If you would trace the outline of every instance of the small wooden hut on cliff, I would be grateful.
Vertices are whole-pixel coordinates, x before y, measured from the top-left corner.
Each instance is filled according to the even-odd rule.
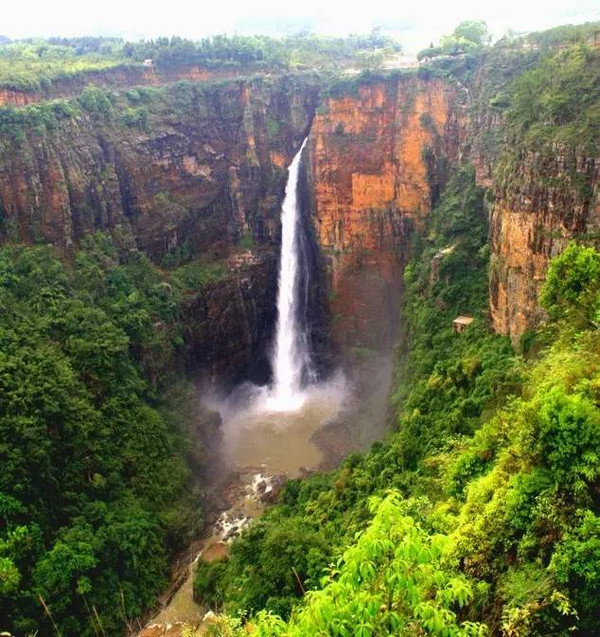
[[[453,328],[454,332],[459,333],[463,333],[470,324],[474,321],[474,317],[464,316],[462,315],[457,317],[457,318],[453,320]]]

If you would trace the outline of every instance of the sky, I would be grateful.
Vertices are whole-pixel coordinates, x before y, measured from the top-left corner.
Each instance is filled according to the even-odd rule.
[[[93,2],[82,0],[21,0],[3,8],[0,20],[0,34],[13,38],[46,36],[113,35],[132,40],[174,34],[194,39],[217,33],[265,33],[272,35],[308,29],[317,32],[335,35],[369,32],[375,25],[396,36],[408,51],[417,51],[450,31],[463,19],[484,19],[494,37],[501,37],[509,29],[519,32],[541,30],[562,24],[600,20],[600,0],[498,0],[492,3],[482,0],[413,0],[409,2],[382,0],[364,0],[351,4],[352,0],[302,0],[296,3],[288,3],[281,0],[230,0],[226,2],[210,1],[170,0],[165,2],[134,0],[104,0]]]

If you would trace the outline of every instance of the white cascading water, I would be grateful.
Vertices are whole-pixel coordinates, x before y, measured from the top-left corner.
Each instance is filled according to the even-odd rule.
[[[302,153],[306,143],[306,139],[288,168],[288,179],[281,211],[282,233],[277,302],[277,320],[271,359],[273,377],[270,386],[257,386],[250,383],[242,383],[225,400],[205,395],[204,403],[221,414],[224,458],[229,465],[237,468],[261,466],[263,472],[285,473],[290,476],[299,476],[303,468],[317,467],[325,456],[313,437],[325,424],[335,421],[343,407],[350,403],[345,379],[341,371],[332,375],[326,380],[319,380],[313,373],[306,329],[306,312],[309,300],[308,288],[301,289],[302,280],[308,286],[308,265],[304,258],[300,203],[298,199],[298,186]]]
[[[308,351],[301,345],[307,341],[302,338],[298,317],[297,302],[298,298],[299,258],[298,223],[299,215],[298,186],[301,158],[307,140],[305,140],[288,169],[288,179],[281,213],[282,234],[277,304],[277,318],[275,343],[271,360],[273,372],[273,381],[266,407],[273,411],[285,411],[299,409],[304,401],[302,386],[303,372],[309,367],[310,361]]]

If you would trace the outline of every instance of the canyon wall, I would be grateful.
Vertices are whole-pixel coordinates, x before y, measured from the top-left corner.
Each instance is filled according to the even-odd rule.
[[[412,75],[380,81],[350,81],[335,89],[337,94],[323,98],[312,126],[310,147],[313,188],[313,213],[318,241],[328,261],[330,296],[336,339],[345,348],[385,349],[393,342],[403,265],[408,253],[410,232],[424,227],[424,222],[444,184],[449,168],[462,158],[474,163],[478,184],[491,189],[490,232],[491,261],[489,303],[493,329],[510,336],[514,343],[544,317],[538,299],[550,259],[561,252],[572,238],[598,238],[600,219],[598,192],[600,167],[597,157],[572,144],[543,144],[524,140],[508,142],[503,113],[510,103],[508,86],[536,63],[537,57],[499,56],[481,62],[467,88],[459,83]]]
[[[490,229],[491,260],[489,301],[492,324],[496,332],[510,336],[515,346],[523,334],[537,325],[544,317],[539,298],[550,259],[562,252],[571,239],[598,240],[600,205],[598,201],[599,163],[597,155],[598,127],[593,125],[598,98],[598,64],[600,60],[597,40],[586,41],[587,47],[565,42],[559,48],[523,47],[498,44],[483,55],[467,80],[469,121],[464,152],[475,165],[478,184],[491,188]]]
[[[510,335],[515,344],[524,332],[537,324],[543,316],[538,300],[550,259],[563,251],[571,238],[597,237],[600,230],[600,203],[598,199],[598,186],[600,182],[600,165],[597,159],[587,156],[577,148],[555,145],[550,153],[533,152],[529,149],[512,149],[510,161],[505,160],[494,184],[495,200],[490,219],[490,240],[492,252],[490,283],[490,309],[494,328],[498,333]]]
[[[313,185],[313,215],[317,239],[327,259],[330,281],[330,296],[336,341],[344,348],[390,349],[397,321],[403,266],[408,256],[410,230],[422,226],[446,180],[448,167],[458,159],[464,124],[460,95],[452,86],[438,79],[424,79],[411,75],[383,81],[348,82],[339,95],[323,98],[312,126],[310,140],[311,177]]]
[[[227,263],[228,278],[189,298],[184,310],[190,361],[206,360],[212,371],[234,370],[225,359],[247,367],[264,355],[274,319],[274,305],[280,208],[288,164],[310,128],[304,193],[312,242],[319,247],[311,260],[317,277],[310,304],[318,308],[311,335],[325,362],[325,345],[330,329],[341,349],[389,351],[396,331],[403,270],[413,231],[421,229],[447,179],[450,168],[465,156],[475,164],[479,184],[492,188],[495,197],[490,220],[491,251],[490,308],[494,328],[515,340],[541,318],[538,297],[549,259],[563,249],[570,237],[598,232],[598,161],[580,150],[557,146],[543,155],[526,148],[509,148],[500,161],[502,119],[498,110],[488,106],[494,91],[487,87],[484,68],[470,91],[442,79],[411,74],[384,79],[348,78],[320,95],[323,80],[310,73],[205,81],[203,68],[173,70],[173,77],[158,77],[153,70],[134,68],[115,69],[98,80],[127,90],[93,96],[97,104],[73,100],[73,109],[45,104],[17,109],[0,123],[0,241],[51,242],[67,255],[87,233],[108,231],[121,248],[140,248],[158,262],[175,263],[199,257]],[[186,74],[194,82],[159,84]],[[136,84],[159,83],[148,89]]]
[[[134,86],[152,86],[175,82],[180,80],[201,81],[221,79],[230,79],[251,74],[252,68],[233,67],[211,68],[198,64],[179,65],[166,68],[145,65],[131,62],[101,68],[75,72],[56,77],[40,84],[39,88],[19,88],[8,85],[0,86],[0,106],[18,107],[50,100],[76,97],[87,87],[91,86],[114,90],[125,89]],[[255,68],[256,72],[265,73],[264,69]]]
[[[306,161],[307,181],[303,197],[313,220],[311,241],[319,246],[311,265],[318,280],[309,290],[316,314],[310,318],[311,340],[324,365],[330,328],[340,349],[365,348],[388,351],[395,335],[404,262],[408,255],[410,230],[422,226],[446,179],[449,166],[457,160],[465,126],[461,93],[444,81],[411,75],[375,81],[350,79],[319,100],[320,79],[310,73],[285,76],[165,85],[147,89],[137,87],[111,98],[110,104],[77,104],[77,113],[40,123],[33,117],[36,106],[21,111],[33,114],[14,125],[0,151],[0,238],[29,242],[49,241],[68,254],[84,236],[96,230],[108,231],[122,248],[138,247],[157,261],[189,259],[199,255],[225,262],[241,242],[262,253],[258,267],[251,253],[244,268],[232,268],[222,293],[215,284],[188,301],[185,320],[191,361],[207,360],[211,370],[219,371],[225,359],[250,361],[267,347],[265,334],[275,317],[264,309],[271,302],[275,276],[280,207],[288,164],[313,118]],[[114,70],[102,81],[126,85],[142,80],[139,69]],[[238,303],[249,288],[261,310]],[[217,326],[214,339],[208,339],[209,325]],[[209,349],[219,343],[220,356]]]
[[[22,108],[13,122],[0,122],[4,127],[0,149],[0,241],[53,244],[68,257],[84,237],[96,231],[108,232],[121,250],[142,249],[158,264],[174,265],[198,258],[222,264],[225,273],[220,281],[189,292],[180,311],[188,366],[233,380],[247,373],[264,374],[265,356],[274,321],[280,205],[283,197],[288,165],[309,128],[318,100],[319,82],[313,74],[212,82],[181,83],[148,89],[137,87],[108,101],[102,91],[91,95],[98,101],[89,105],[74,101],[74,112],[49,111],[51,119],[40,121],[41,109],[52,108],[48,104]]]
[[[5,133],[0,151],[0,238],[27,242],[48,241],[66,251],[85,235],[96,230],[108,231],[121,243],[135,245],[158,260],[169,253],[185,251],[187,256],[213,251],[221,253],[244,236],[252,236],[259,244],[274,240],[287,165],[310,124],[316,105],[318,87],[313,78],[307,76],[232,81],[223,83],[178,84],[149,90],[113,104],[100,104],[102,111],[84,110],[63,117],[61,113],[48,123],[36,121],[36,110],[25,111],[24,118]]]
[[[193,375],[199,375],[201,380],[225,387],[249,379],[258,383],[266,383],[269,373],[269,354],[276,316],[277,272],[278,260],[276,254],[271,250],[259,252],[246,251],[232,255],[228,260],[227,273],[223,279],[210,284],[199,293],[190,293],[184,301],[180,310],[187,366]]]

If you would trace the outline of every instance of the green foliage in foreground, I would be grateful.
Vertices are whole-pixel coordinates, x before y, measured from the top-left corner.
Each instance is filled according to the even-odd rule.
[[[62,263],[50,247],[3,246],[0,250],[0,560],[0,628],[18,635],[35,634],[72,636],[121,634],[125,623],[141,614],[165,586],[170,558],[186,542],[197,517],[198,503],[190,484],[190,469],[183,460],[187,444],[174,418],[173,404],[167,412],[164,405],[165,371],[169,369],[179,336],[176,325],[177,300],[175,291],[146,257],[134,251],[121,258],[110,241],[101,235],[88,241],[69,266]]]
[[[473,622],[460,620],[457,615],[474,597],[473,588],[465,577],[448,569],[444,561],[448,537],[439,533],[428,533],[407,511],[417,503],[402,500],[396,492],[382,499],[375,498],[369,503],[375,517],[353,546],[347,549],[323,581],[324,589],[307,593],[304,606],[293,616],[289,624],[265,612],[258,613],[255,630],[249,631],[258,636],[279,635],[300,636],[315,635],[354,635],[361,637],[376,635],[422,634],[451,635],[458,637],[479,637],[486,634],[485,626]]]
[[[549,344],[526,369],[503,339],[488,333],[483,316],[486,262],[483,199],[470,170],[462,170],[451,181],[435,214],[429,240],[417,249],[407,275],[405,319],[408,323],[407,346],[395,400],[399,430],[364,456],[352,456],[334,473],[289,483],[279,503],[234,542],[229,562],[201,566],[196,583],[197,595],[232,614],[251,614],[245,627],[226,622],[221,634],[284,635],[500,635],[524,637],[577,634],[591,637],[600,631],[595,605],[600,591],[600,504],[600,339],[595,322],[600,295],[598,280],[600,252],[574,245],[552,263],[543,297],[551,321],[539,338]],[[463,335],[452,334],[448,320],[458,311],[474,314],[476,321]],[[431,277],[431,255],[450,244],[455,248],[442,257],[437,277]]]

